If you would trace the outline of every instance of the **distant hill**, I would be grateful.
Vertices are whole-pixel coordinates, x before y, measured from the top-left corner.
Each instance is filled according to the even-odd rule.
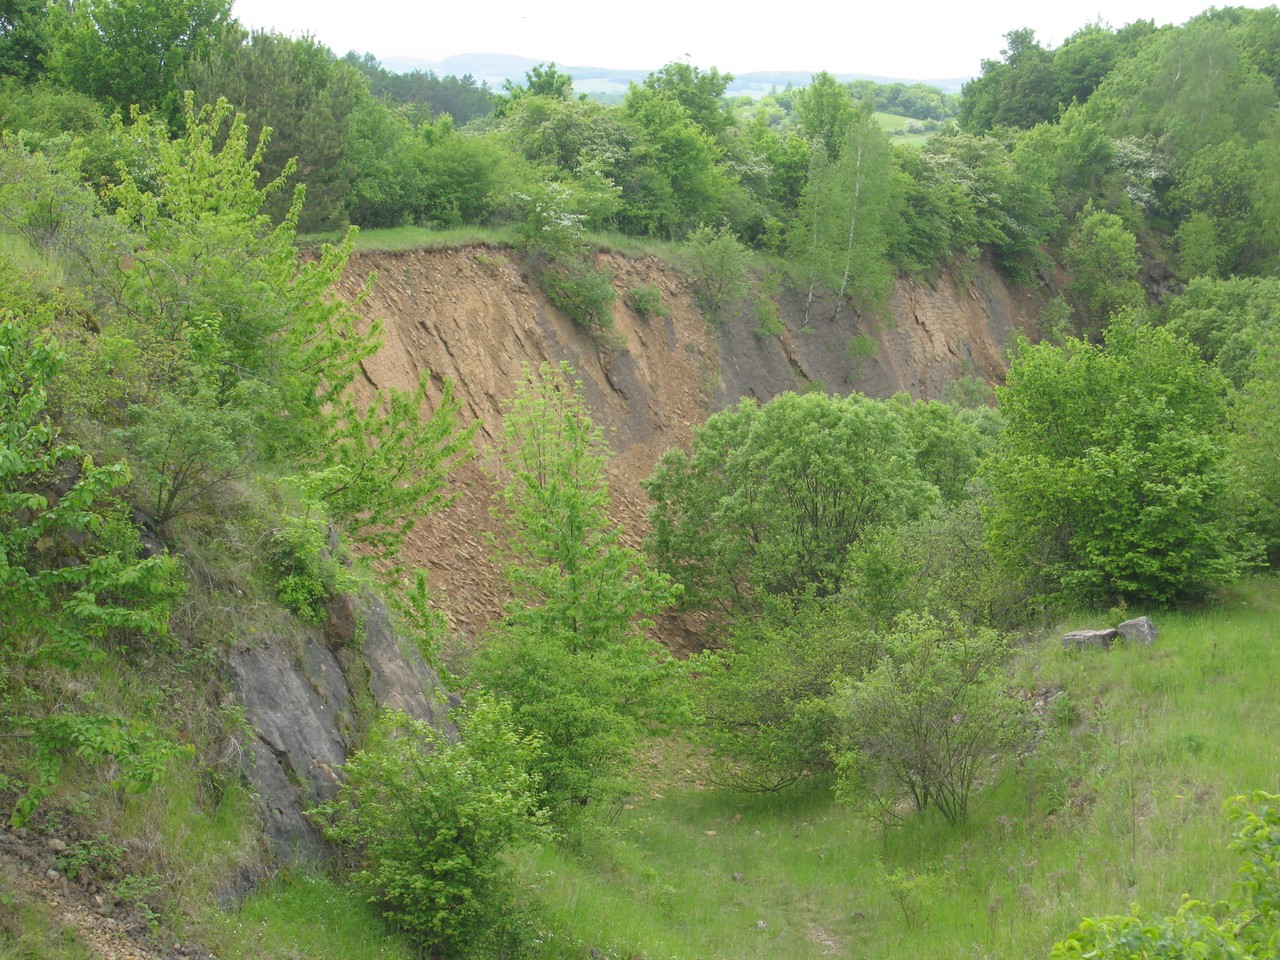
[[[527,70],[548,61],[513,55],[489,53],[467,53],[436,60],[407,57],[392,57],[382,60],[382,66],[389,70],[403,73],[415,70],[433,71],[438,75],[468,75],[498,90],[507,79],[521,83]],[[625,92],[631,82],[639,83],[660,64],[646,68],[611,68],[557,64],[559,68],[573,76],[576,91],[586,93]],[[762,96],[774,88],[782,89],[789,83],[794,86],[806,86],[815,71],[758,71],[737,75],[728,89],[730,95]],[[864,79],[884,84],[922,82],[950,93],[958,93],[968,77],[914,79],[855,73],[833,75],[842,82]]]

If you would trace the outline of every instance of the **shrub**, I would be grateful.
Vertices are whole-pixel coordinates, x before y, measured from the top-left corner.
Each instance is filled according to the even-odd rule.
[[[648,285],[629,289],[624,296],[624,300],[631,309],[640,315],[647,318],[668,316],[669,312],[660,292],[656,287]]]
[[[840,795],[847,799],[865,796],[876,819],[898,819],[897,804],[905,796],[918,812],[932,806],[952,825],[966,817],[970,792],[995,755],[1015,744],[1025,734],[1026,703],[1010,691],[1005,668],[1007,645],[993,631],[943,622],[927,615],[904,615],[882,640],[885,654],[863,680],[847,684],[835,699],[840,728],[837,763]]]
[[[616,295],[611,283],[612,276],[609,270],[598,270],[591,264],[578,258],[563,258],[544,266],[537,271],[538,282],[550,302],[568,316],[574,323],[590,332],[597,333],[611,329],[614,321],[613,308]]]
[[[719,321],[724,306],[746,295],[748,250],[728,227],[712,228],[704,226],[694,231],[687,239],[683,254],[683,262],[689,274],[691,288],[696,302],[712,321]]]
[[[325,835],[349,851],[360,865],[351,876],[389,920],[410,935],[428,956],[491,955],[495,937],[501,937],[511,881],[502,853],[516,843],[549,838],[545,815],[538,807],[538,782],[528,770],[538,748],[537,740],[516,734],[508,705],[482,697],[457,717],[461,740],[454,742],[427,724],[395,711],[384,715],[373,730],[368,746],[351,757],[345,767],[346,779],[336,800],[312,811],[324,823]]]

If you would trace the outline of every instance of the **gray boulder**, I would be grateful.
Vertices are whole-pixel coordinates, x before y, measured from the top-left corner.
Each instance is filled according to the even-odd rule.
[[[1063,636],[1063,644],[1066,649],[1082,650],[1087,649],[1109,649],[1112,643],[1119,635],[1118,630],[1113,628],[1099,630],[1080,630],[1067,633]]]
[[[1146,645],[1151,645],[1158,636],[1158,632],[1153,623],[1148,617],[1144,616],[1128,620],[1118,625],[1117,629],[1120,635],[1128,642]]]

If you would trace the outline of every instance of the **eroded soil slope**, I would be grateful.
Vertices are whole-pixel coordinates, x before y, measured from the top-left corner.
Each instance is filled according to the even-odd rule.
[[[491,513],[501,468],[494,454],[503,409],[524,366],[569,361],[579,375],[593,420],[604,429],[614,455],[608,468],[615,513],[633,543],[643,536],[648,502],[639,485],[668,446],[689,444],[692,429],[710,413],[747,395],[764,400],[786,390],[820,386],[835,393],[856,390],[881,398],[902,390],[935,399],[954,378],[973,374],[993,382],[1003,376],[1003,347],[1039,308],[1033,297],[1011,291],[991,272],[980,268],[974,282],[962,285],[946,275],[933,287],[900,282],[890,303],[891,320],[863,321],[846,308],[837,319],[831,306],[819,304],[804,324],[800,295],[784,293],[780,304],[785,333],[761,336],[750,304],[712,328],[697,310],[678,273],[660,260],[601,256],[600,265],[611,269],[618,294],[642,284],[659,288],[670,311],[667,317],[644,318],[631,312],[620,297],[616,306],[615,344],[604,349],[554,308],[530,282],[517,253],[476,246],[456,250],[363,254],[353,258],[345,292],[354,295],[370,272],[377,274],[360,311],[383,322],[385,347],[363,367],[369,386],[409,388],[429,372],[434,403],[446,378],[453,380],[467,420],[477,420],[477,459],[454,474],[458,497],[451,507],[423,520],[407,546],[405,559],[426,568],[454,630],[471,638],[500,613],[504,594],[493,541],[501,526]],[[697,623],[663,623],[664,640],[679,650],[697,645]],[[850,338],[860,331],[877,343],[874,357],[849,359]]]

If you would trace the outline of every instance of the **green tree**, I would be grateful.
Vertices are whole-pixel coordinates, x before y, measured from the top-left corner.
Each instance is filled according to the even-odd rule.
[[[1006,670],[1008,645],[990,629],[969,627],[919,614],[902,616],[891,631],[880,639],[883,656],[863,678],[848,682],[836,696],[838,793],[844,800],[867,798],[875,819],[898,820],[898,801],[908,798],[918,813],[932,806],[952,825],[966,818],[971,791],[1001,753],[1010,749],[1026,736],[1027,702],[1013,691]]]
[[[230,0],[86,0],[72,4],[51,6],[50,23],[54,41],[48,59],[50,76],[68,87],[111,104],[127,115],[134,106],[176,123],[183,116],[179,82],[191,60],[207,55],[232,20]]]
[[[734,79],[731,73],[722,74],[714,67],[705,71],[686,62],[675,61],[648,75],[643,83],[644,88],[674,100],[684,107],[689,117],[710,137],[719,138],[727,131],[732,122],[732,116],[724,99],[725,90]]]
[[[345,210],[352,172],[347,154],[352,116],[363,81],[359,74],[312,37],[291,38],[272,32],[228,30],[221,43],[190,63],[184,80],[195,92],[197,103],[212,103],[224,97],[243,115],[250,131],[271,130],[258,162],[258,175],[266,183],[293,161],[296,181],[305,185],[307,201],[298,218],[298,229],[304,233],[339,229],[345,222]],[[278,190],[266,199],[265,209],[277,222],[290,213],[291,190]]]
[[[845,139],[847,129],[854,116],[854,106],[849,88],[839,83],[832,75],[824,71],[813,76],[809,85],[796,91],[794,97],[794,112],[798,126],[810,144],[823,146],[829,160],[835,160]]]
[[[0,77],[13,77],[25,82],[35,80],[44,70],[44,60],[49,51],[48,4],[43,0],[1,0],[0,5]]]
[[[657,690],[666,670],[658,647],[643,635],[652,618],[674,599],[676,591],[667,577],[652,570],[641,554],[620,542],[621,529],[608,518],[609,496],[604,474],[606,448],[600,430],[592,424],[570,368],[544,366],[536,372],[526,371],[504,416],[504,467],[510,475],[501,492],[506,518],[505,568],[513,593],[502,627],[488,638],[473,667],[472,678],[517,702],[517,720],[543,740],[543,754],[538,768],[546,780],[549,802],[560,819],[612,796],[641,729],[638,720],[667,711]]]
[[[1109,317],[1123,309],[1141,307],[1145,295],[1137,280],[1138,270],[1137,241],[1118,216],[1101,210],[1086,209],[1084,217],[1078,222],[1065,253],[1065,259],[1071,271],[1071,288],[1085,308],[1094,329],[1100,329]]]
[[[324,822],[326,835],[359,859],[351,878],[392,923],[404,931],[430,956],[503,956],[515,895],[514,882],[503,852],[520,843],[550,839],[546,817],[539,807],[539,783],[529,770],[538,750],[538,739],[516,731],[509,705],[481,697],[466,710],[453,712],[461,739],[455,740],[425,723],[393,711],[381,717],[366,746],[347,760],[338,798],[312,812]]]
[[[1069,338],[1062,346],[1018,344],[1005,385],[998,393],[1007,425],[996,453],[983,469],[994,498],[989,520],[993,551],[1007,562],[1010,574],[1027,580],[1043,595],[1100,603],[1123,599],[1145,602],[1172,602],[1200,596],[1213,582],[1229,580],[1240,571],[1243,557],[1225,501],[1225,380],[1199,358],[1195,348],[1167,328],[1153,328],[1124,315],[1113,319],[1100,346]]]
[[[717,322],[721,320],[723,309],[746,295],[748,287],[748,251],[728,227],[715,229],[704,226],[692,232],[683,246],[681,260],[690,278],[690,284],[696,302],[710,320]]]
[[[793,258],[800,263],[808,288],[805,317],[808,322],[818,286],[824,286],[836,294],[835,317],[839,316],[846,294],[861,313],[874,312],[882,307],[892,286],[893,273],[887,257],[889,227],[895,217],[899,198],[895,190],[897,180],[888,141],[871,114],[870,103],[865,101],[849,122],[837,159],[827,164],[825,151],[815,147],[811,168],[788,245]]]
[[[649,569],[643,555],[621,543],[621,529],[608,518],[609,496],[604,471],[607,449],[599,428],[591,422],[572,370],[566,364],[557,369],[545,365],[535,372],[527,369],[504,416],[504,464],[511,477],[503,486],[502,499],[508,520],[507,571],[515,596],[507,619],[514,625],[548,626],[569,641],[572,652],[601,652],[621,643],[640,642],[649,619],[670,602],[674,593],[666,577]]]
[[[684,586],[689,605],[704,609],[718,608],[729,615],[757,610],[768,596],[831,595],[841,587],[848,550],[864,535],[881,524],[893,524],[919,514],[936,498],[936,491],[922,478],[900,416],[886,404],[856,394],[846,397],[786,393],[762,406],[750,399],[714,415],[695,433],[691,454],[669,450],[644,486],[654,503],[646,546],[659,564]]]

